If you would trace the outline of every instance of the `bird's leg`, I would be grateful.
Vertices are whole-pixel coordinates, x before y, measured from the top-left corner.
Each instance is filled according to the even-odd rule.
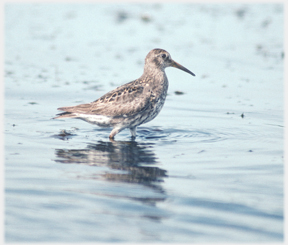
[[[134,139],[136,138],[136,126],[132,127],[130,129],[131,134],[131,138]]]
[[[113,128],[113,129],[110,134],[109,137],[110,139],[114,139],[114,136],[122,130],[121,128]]]

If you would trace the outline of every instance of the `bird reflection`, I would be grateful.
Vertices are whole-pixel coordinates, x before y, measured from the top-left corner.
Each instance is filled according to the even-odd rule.
[[[88,144],[85,149],[56,149],[56,155],[57,157],[56,162],[65,163],[84,164],[96,166],[107,166],[114,170],[125,170],[123,171],[109,171],[102,174],[105,179],[111,181],[116,181],[134,183],[138,183],[158,189],[161,193],[161,187],[155,183],[163,181],[163,178],[167,177],[166,173],[167,171],[154,166],[157,162],[157,158],[152,150],[154,145],[150,143],[138,143],[134,141],[111,141],[106,142],[102,141],[97,142],[97,144]]]

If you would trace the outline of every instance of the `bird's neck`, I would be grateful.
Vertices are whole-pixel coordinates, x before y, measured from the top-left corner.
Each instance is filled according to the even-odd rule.
[[[160,92],[162,95],[163,89],[165,92],[164,94],[167,94],[168,87],[169,85],[167,77],[164,70],[158,69],[151,69],[145,70],[144,68],[144,72],[140,79],[141,80],[146,82],[144,83],[148,83],[154,91],[154,92],[159,90],[159,94]]]
[[[149,77],[153,78],[162,79],[167,76],[166,75],[164,69],[161,69],[158,67],[145,66],[144,69],[144,71],[142,77],[146,77],[145,78]]]

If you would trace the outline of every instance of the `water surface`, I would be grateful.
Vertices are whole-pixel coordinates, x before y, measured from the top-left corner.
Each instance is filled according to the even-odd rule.
[[[7,242],[228,242],[283,242],[283,25],[283,6],[279,4],[101,4],[7,4],[5,8],[5,238]],[[145,56],[152,48],[162,48],[170,52],[172,58],[195,73],[196,78],[174,68],[165,69],[170,82],[169,93],[163,109],[156,119],[138,128],[136,141],[131,141],[129,130],[123,130],[112,142],[108,138],[111,129],[102,129],[79,120],[52,120],[59,107],[91,102],[115,87],[138,78],[142,74]]]

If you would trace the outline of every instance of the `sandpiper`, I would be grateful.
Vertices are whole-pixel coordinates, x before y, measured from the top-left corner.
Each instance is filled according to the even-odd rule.
[[[133,81],[120,86],[104,95],[98,99],[90,103],[82,104],[74,106],[57,108],[57,109],[65,112],[59,114],[53,119],[68,118],[74,118],[81,119],[92,124],[95,124],[101,127],[113,127],[113,128],[108,138],[113,139],[115,135],[124,129],[129,127],[133,140],[136,136],[136,127],[153,119],[159,114],[164,104],[167,95],[168,85],[168,80],[165,71],[165,67],[174,67],[182,70],[194,76],[196,75],[173,60],[168,52],[162,49],[153,49],[148,54],[145,59],[144,71],[141,77]]]

